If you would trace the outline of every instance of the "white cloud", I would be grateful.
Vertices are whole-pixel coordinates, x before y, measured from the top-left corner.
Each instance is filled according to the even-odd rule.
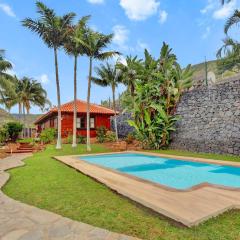
[[[103,4],[104,2],[104,0],[87,0],[89,3],[94,4]]]
[[[43,84],[48,84],[49,82],[49,78],[47,74],[42,74],[42,75],[38,77],[39,81]]]
[[[146,49],[149,51],[150,51],[150,48],[148,44],[144,42],[143,42],[140,40],[138,40],[137,43],[136,50],[140,52],[141,52]]]
[[[212,10],[216,7],[216,0],[208,0],[207,5],[202,9],[199,11],[203,14],[205,14]]]
[[[168,15],[168,13],[164,10],[160,10],[159,15],[159,22],[162,24],[166,22]]]
[[[213,16],[214,19],[224,19],[228,17],[232,14],[236,7],[236,0],[234,0],[230,2],[226,4],[225,4],[220,8],[214,11]]]
[[[228,3],[226,3],[223,5],[221,5],[220,1],[212,0],[208,0],[207,5],[202,9],[199,11],[203,14],[211,13],[213,18],[217,20],[220,19],[224,19],[230,16],[232,13],[237,7],[237,0],[233,0]]]
[[[208,25],[208,27],[206,27],[205,32],[202,36],[202,40],[203,39],[209,38],[208,37],[211,31],[211,29]]]
[[[17,18],[16,17],[16,15],[12,9],[9,5],[4,3],[0,3],[0,9],[6,14],[11,17]]]
[[[114,37],[113,38],[113,43],[117,45],[121,48],[126,48],[126,43],[128,40],[129,31],[125,26],[121,25],[115,25],[113,28]]]
[[[151,16],[157,13],[160,3],[159,1],[155,0],[120,0],[120,5],[125,11],[125,12],[129,19],[138,21],[140,20],[144,20]]]
[[[113,59],[114,64],[119,63],[124,64],[122,65],[127,65],[126,58],[123,56],[114,56]]]

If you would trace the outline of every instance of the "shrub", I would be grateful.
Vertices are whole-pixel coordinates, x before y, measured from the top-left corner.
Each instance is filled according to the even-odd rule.
[[[111,131],[107,131],[105,139],[106,142],[112,142],[116,141],[116,134],[115,133]]]
[[[19,136],[20,133],[23,129],[23,125],[21,123],[17,122],[9,122],[5,124],[4,124],[3,128],[7,131],[8,136],[11,140],[15,142]]]
[[[125,141],[129,144],[133,143],[133,142],[135,139],[134,135],[132,134],[134,133],[129,133],[125,139]]]
[[[40,139],[43,143],[47,144],[45,143],[49,143],[51,142],[55,139],[57,132],[58,131],[54,128],[47,128],[43,130],[40,135]]]
[[[73,139],[73,135],[71,134],[69,134],[67,138],[67,143],[70,144],[72,143]]]
[[[77,142],[80,144],[85,144],[86,142],[86,137],[81,135],[78,135],[77,138]]]
[[[101,126],[96,129],[97,139],[99,143],[103,143],[105,141],[106,137],[107,130],[105,126]]]
[[[8,137],[9,137],[8,132],[6,128],[2,127],[1,129],[0,127],[0,144],[1,144],[7,141]]]

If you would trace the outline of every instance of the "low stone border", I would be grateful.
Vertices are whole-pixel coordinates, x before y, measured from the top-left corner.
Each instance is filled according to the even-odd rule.
[[[80,239],[87,240],[138,240],[136,238],[112,232],[86,224],[72,220],[39,208],[31,206],[12,199],[7,196],[0,190],[0,240],[54,240],[61,239],[76,240]],[[4,171],[6,170],[25,165],[22,161],[27,157],[31,156],[31,154],[17,154],[8,157],[0,161],[0,188],[9,180],[9,174]]]

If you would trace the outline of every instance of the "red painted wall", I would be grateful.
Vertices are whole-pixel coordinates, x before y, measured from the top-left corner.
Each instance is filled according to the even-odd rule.
[[[110,117],[109,115],[101,114],[90,114],[92,115],[90,116],[95,118],[95,129],[90,129],[90,137],[96,137],[96,128],[101,126],[105,126],[106,128],[110,130]],[[73,114],[71,113],[62,113],[62,137],[67,137],[67,136],[72,134],[73,130]],[[58,116],[56,115],[48,119],[44,122],[45,128],[50,127],[55,127],[57,126],[53,126],[53,119]],[[84,129],[77,129],[77,135],[85,136],[87,135],[86,126],[85,127]],[[79,114],[76,116],[81,117],[85,117],[86,119],[86,114]],[[41,131],[41,125],[38,125],[37,128],[38,129]],[[86,125],[86,120],[85,119],[85,123]],[[52,119],[52,121],[49,120]],[[51,125],[50,123],[51,121]]]

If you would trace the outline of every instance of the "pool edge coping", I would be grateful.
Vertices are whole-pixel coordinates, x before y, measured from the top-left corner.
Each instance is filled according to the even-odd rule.
[[[209,183],[207,182],[203,182],[186,189],[179,189],[165,185],[135,176],[127,173],[121,172],[117,170],[89,162],[85,160],[81,159],[81,157],[88,156],[93,156],[110,155],[114,154],[135,153],[142,154],[152,156],[163,157],[181,161],[198,162],[214,164],[216,165],[216,163],[219,165],[225,166],[238,167],[240,168],[240,162],[235,165],[236,163],[235,162],[231,162],[227,165],[223,163],[226,161],[209,159],[196,158],[180,156],[154,153],[141,151],[122,151],[120,152],[113,152],[90,154],[72,155],[58,156],[54,156],[55,159],[61,161],[60,158],[65,157],[69,157],[73,159],[73,160],[82,161],[86,164],[88,164],[98,168],[102,168],[103,169],[132,179],[141,182],[141,183],[150,184],[151,186],[158,187],[165,190],[172,192],[190,192],[206,187],[211,187],[223,190],[234,191],[240,192],[240,188],[221,185]],[[201,161],[204,160],[206,161]]]
[[[199,190],[199,189],[207,187],[208,188],[219,189],[225,191],[239,192],[240,189],[236,188],[232,189],[228,187],[223,187],[207,183],[204,183],[194,186],[194,189],[181,190],[172,188],[137,177],[120,172],[116,170],[111,169],[90,163],[84,160],[78,158],[76,157],[85,156],[104,155],[109,154],[107,155],[122,153],[127,153],[126,152],[114,152],[94,154],[71,155],[61,156],[55,156],[54,158],[64,164],[78,171],[94,180],[99,183],[104,185],[115,192],[123,196],[128,198],[133,201],[138,203],[143,206],[151,209],[155,212],[182,224],[188,227],[192,227],[197,225],[210,218],[215,217],[229,210],[234,209],[240,209],[240,204],[232,204],[225,208],[217,211],[207,216],[198,219],[193,221],[182,217],[168,211],[162,208],[160,210],[158,207],[154,206],[141,200],[137,200],[132,196],[128,194],[124,193],[105,183],[100,180],[96,177],[91,174],[86,173],[85,170],[81,171],[80,167],[74,166],[74,164],[78,161],[95,168],[100,169],[111,172],[118,175],[140,182],[140,183],[159,188],[161,190],[172,192],[181,193],[187,193]],[[129,153],[141,153],[134,151],[126,151]],[[68,161],[63,161],[66,156]],[[141,152],[144,153],[146,152]]]

